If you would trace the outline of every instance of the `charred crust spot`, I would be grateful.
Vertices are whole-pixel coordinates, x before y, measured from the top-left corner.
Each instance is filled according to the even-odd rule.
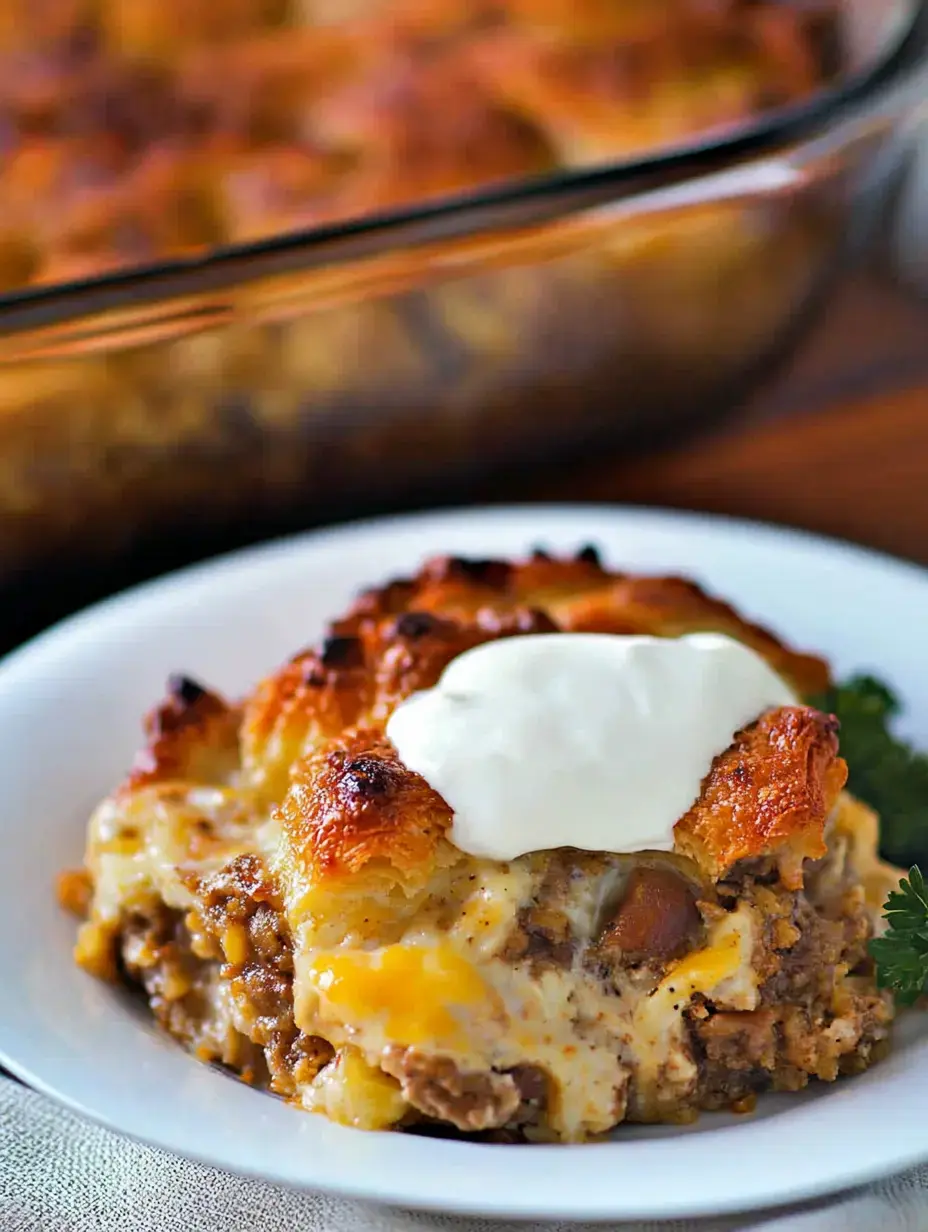
[[[350,759],[346,759],[342,767],[344,787],[352,794],[363,800],[379,799],[390,795],[395,785],[395,776],[387,765],[376,758],[367,756],[360,756]]]
[[[303,680],[308,687],[319,688],[324,687],[326,683],[326,673],[317,661],[310,661],[304,669]]]
[[[535,547],[532,552],[532,560],[541,563],[549,563],[554,559],[549,552],[543,548],[539,547]]]
[[[305,685],[312,688],[322,688],[329,682],[328,672],[343,669],[352,669],[362,667],[364,662],[363,645],[360,639],[353,635],[332,634],[325,639],[319,651],[305,652],[302,678]]]
[[[399,616],[395,628],[397,636],[411,640],[417,640],[437,630],[443,623],[439,618],[427,612],[421,611],[411,611]]]
[[[281,828],[288,845],[313,877],[322,880],[355,874],[373,861],[389,865],[402,876],[423,884],[432,869],[438,843],[451,825],[451,810],[423,779],[403,766],[390,742],[373,730],[354,730],[347,739],[303,759],[295,769],[291,787],[278,809]]]
[[[359,638],[352,636],[333,635],[326,638],[323,643],[320,655],[321,665],[327,669],[345,667],[360,667],[363,663],[363,651],[362,644]]]
[[[366,589],[357,595],[351,610],[345,617],[330,624],[331,633],[352,633],[367,621],[390,615],[395,615],[404,611],[412,599],[418,588],[418,580],[410,578],[398,578],[388,582],[382,587]]]
[[[182,674],[172,674],[169,678],[167,684],[168,697],[186,707],[195,705],[207,692],[206,688],[189,677]]]
[[[585,545],[577,554],[576,561],[580,562],[600,568],[602,564],[601,556],[595,545]]]
[[[222,716],[230,716],[234,714],[223,699],[191,679],[179,674],[168,677],[166,698],[145,717],[145,729],[150,744],[136,759],[136,770],[154,771],[168,756],[176,759],[181,751],[178,745],[166,745],[161,742],[179,739],[185,733],[201,729],[205,731]]]
[[[508,562],[490,559],[473,559],[458,557],[449,557],[444,562],[443,572],[446,579],[460,579],[496,589],[504,589],[508,583],[513,571],[513,566]]]

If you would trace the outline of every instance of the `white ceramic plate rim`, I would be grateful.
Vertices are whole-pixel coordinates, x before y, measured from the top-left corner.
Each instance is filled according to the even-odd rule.
[[[595,541],[613,566],[689,573],[802,644],[830,651],[839,671],[873,666],[903,691],[910,708],[907,725],[928,743],[928,666],[920,659],[919,630],[928,627],[928,575],[916,567],[836,541],[729,519],[601,506],[528,506],[426,514],[359,523],[236,553],[138,588],[69,619],[0,664],[0,833],[6,858],[21,877],[0,900],[0,1061],[24,1080],[99,1123],[179,1154],[245,1175],[395,1205],[497,1217],[563,1219],[669,1218],[750,1209],[799,1200],[871,1180],[928,1159],[928,1039],[919,1039],[920,1025],[906,1026],[892,1057],[869,1073],[811,1097],[769,1101],[758,1118],[705,1118],[696,1133],[629,1132],[613,1142],[575,1147],[497,1147],[346,1130],[290,1108],[194,1063],[107,989],[72,969],[66,943],[71,927],[45,897],[51,875],[80,850],[81,820],[62,816],[61,795],[87,804],[111,784],[99,780],[103,740],[131,747],[140,706],[156,696],[165,670],[186,669],[223,688],[243,688],[247,679],[226,680],[233,651],[253,676],[319,633],[318,621],[338,610],[353,590],[412,568],[422,556],[438,553],[517,554],[539,543],[564,551]],[[11,936],[26,910],[35,912],[36,929]],[[38,774],[36,756],[47,757],[54,774]],[[304,633],[304,609],[317,624]]]

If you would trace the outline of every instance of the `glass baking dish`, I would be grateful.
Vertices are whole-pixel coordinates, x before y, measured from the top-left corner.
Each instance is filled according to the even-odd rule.
[[[323,517],[466,498],[474,482],[610,445],[633,449],[701,426],[734,406],[801,334],[872,219],[903,152],[897,135],[919,100],[915,79],[928,35],[928,6],[856,0],[846,14],[862,70],[816,99],[730,137],[628,164],[566,173],[189,259],[0,296],[0,584],[114,569],[141,549],[175,544],[149,562],[174,561]],[[890,41],[873,69],[875,39]]]

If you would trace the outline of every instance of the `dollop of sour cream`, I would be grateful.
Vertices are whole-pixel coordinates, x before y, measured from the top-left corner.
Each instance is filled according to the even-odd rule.
[[[797,703],[794,694],[763,658],[741,643],[721,635],[705,633],[676,638],[565,633],[500,639],[463,653],[448,665],[436,686],[406,699],[393,713],[385,730],[403,762],[441,795],[454,812],[450,840],[468,854],[504,862],[530,852],[568,847],[604,853],[671,849],[674,823],[692,807],[714,758],[731,744],[734,734],[769,709]]]

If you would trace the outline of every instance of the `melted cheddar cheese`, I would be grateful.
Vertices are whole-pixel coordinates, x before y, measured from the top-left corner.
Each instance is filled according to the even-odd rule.
[[[474,1031],[471,1019],[485,1019],[499,1011],[494,994],[475,967],[446,942],[431,944],[397,944],[374,951],[344,951],[310,961],[303,980],[319,997],[319,1018],[334,1027],[336,1034],[382,1032],[384,1039],[410,1046],[424,1046],[442,1051],[469,1052]]]

